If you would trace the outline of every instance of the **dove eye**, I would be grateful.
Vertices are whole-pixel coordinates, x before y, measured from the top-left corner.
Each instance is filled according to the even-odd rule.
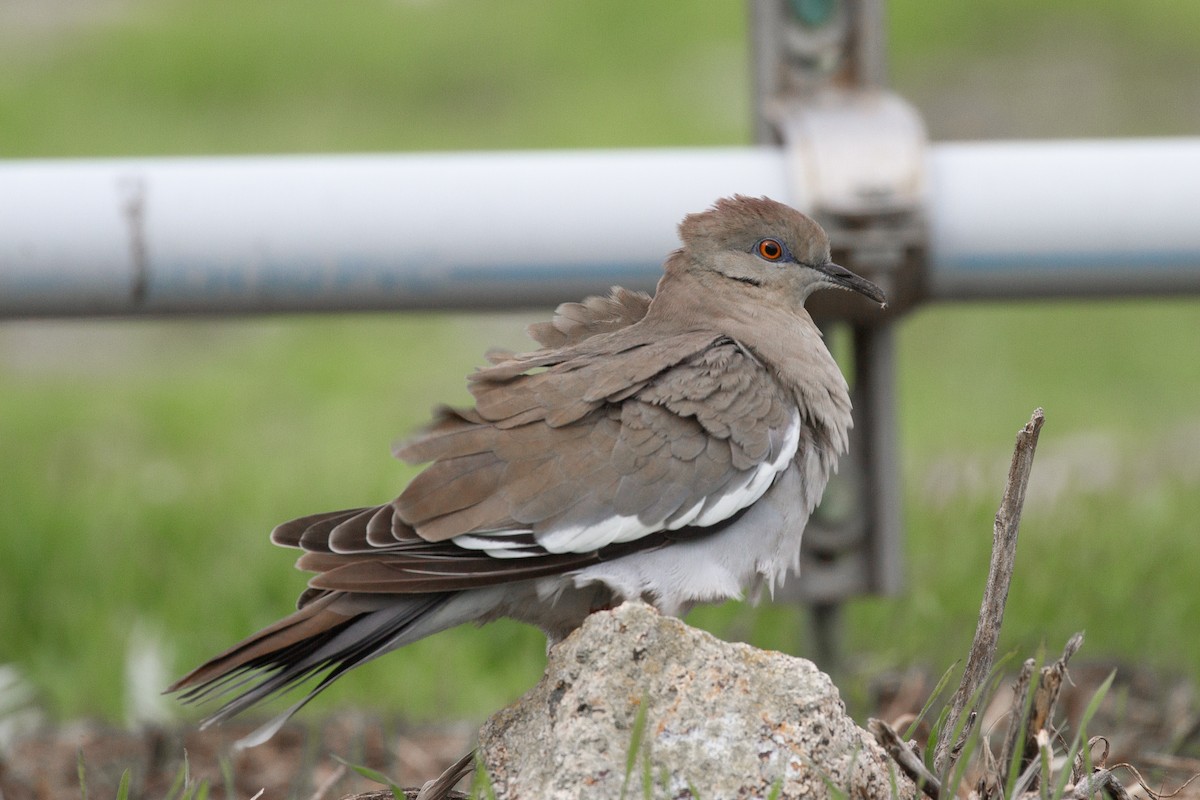
[[[781,242],[772,238],[760,240],[755,247],[755,253],[765,260],[774,262],[780,260],[784,257],[786,250]]]

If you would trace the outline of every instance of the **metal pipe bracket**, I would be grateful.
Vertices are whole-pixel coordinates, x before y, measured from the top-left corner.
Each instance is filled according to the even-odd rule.
[[[773,120],[784,145],[790,187],[825,227],[835,245],[835,258],[879,284],[889,298],[889,317],[913,306],[924,293],[925,208],[925,168],[928,140],[921,117],[913,106],[890,91],[875,87],[849,88],[826,86],[804,96],[775,97],[763,111]],[[866,323],[883,321],[878,312],[837,293],[814,296],[813,315],[849,318]]]

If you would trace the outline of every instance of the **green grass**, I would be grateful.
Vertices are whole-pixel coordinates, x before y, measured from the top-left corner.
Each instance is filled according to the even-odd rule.
[[[53,351],[77,351],[82,361],[56,365],[38,359],[45,332],[31,325],[4,341],[39,363],[5,372],[0,438],[9,456],[0,468],[0,503],[7,511],[0,552],[6,580],[0,582],[0,606],[18,612],[0,616],[0,660],[16,660],[47,693],[52,707],[65,713],[120,713],[124,647],[135,620],[167,634],[179,668],[231,644],[231,631],[247,632],[290,608],[304,578],[290,568],[295,556],[268,545],[264,535],[278,521],[314,511],[387,499],[413,472],[389,457],[391,440],[419,425],[437,399],[464,399],[461,327],[487,337],[487,322],[415,317],[194,323],[86,323],[56,332]],[[460,649],[448,638],[422,643],[409,669],[392,665],[376,677],[390,696],[410,702],[426,718],[445,708],[463,714],[540,671],[541,647],[536,633],[514,627],[507,637],[525,646]],[[484,674],[456,687],[428,665],[460,660]]]
[[[1200,677],[1200,651],[1194,638],[1177,636],[1200,611],[1200,593],[1191,586],[1192,565],[1199,563],[1200,461],[1200,418],[1195,399],[1200,380],[1200,360],[1190,356],[1200,345],[1200,312],[1195,301],[1140,302],[933,309],[908,321],[902,335],[901,417],[903,421],[910,566],[908,593],[897,601],[867,601],[851,609],[857,643],[905,660],[936,650],[952,630],[958,653],[966,653],[986,571],[991,528],[1015,434],[1037,404],[1045,407],[1047,419],[1035,461],[1004,632],[1007,646],[1030,651],[1042,640],[1061,642],[1080,627],[1088,629],[1089,655],[1114,655],[1181,667]],[[941,505],[917,484],[927,481],[936,460],[983,465],[981,485]],[[922,631],[896,642],[889,630]]]
[[[520,346],[523,317],[374,316],[195,321],[0,324],[0,661],[18,664],[55,714],[121,716],[124,650],[135,623],[162,635],[180,672],[289,610],[304,580],[265,536],[276,522],[309,512],[378,501],[394,495],[413,472],[389,458],[389,443],[419,425],[435,402],[465,400],[463,377],[492,345]],[[333,3],[130,2],[55,30],[19,35],[0,17],[0,156],[11,157],[741,143],[750,136],[744,12],[736,2],[675,7],[618,2],[584,4],[445,2],[331,4]],[[900,412],[908,542],[908,588],[899,598],[861,600],[849,607],[848,649],[860,672],[920,662],[939,670],[966,652],[978,607],[994,514],[1015,432],[1038,404],[1047,413],[1028,509],[1002,647],[1028,649],[1086,627],[1089,655],[1144,660],[1200,676],[1200,640],[1184,635],[1200,614],[1194,571],[1200,560],[1200,404],[1200,304],[1184,300],[933,307],[914,314],[900,329]],[[907,2],[891,5],[894,72],[902,90],[937,109],[971,62],[994,66],[998,92],[956,101],[999,121],[995,135],[1058,133],[1074,119],[1105,121],[1076,134],[1179,132],[1197,103],[1184,102],[1200,58],[1196,4],[1162,4],[1154,16],[1131,4],[1064,3],[1045,15],[1040,3]],[[447,633],[356,671],[316,705],[358,703],[407,709],[416,718],[486,714],[536,681],[542,666],[541,636],[513,623]],[[1098,82],[1122,90],[1120,102],[1048,119],[1012,112],[1006,71],[1063,29],[1062,46],[1101,60]],[[767,646],[806,652],[800,611],[729,606],[696,613],[699,624]],[[958,136],[976,129],[943,115],[931,119],[932,130]]]
[[[744,16],[737,3],[714,5],[677,23],[678,12],[665,5],[612,1],[583,12],[570,3],[508,2],[500,12],[477,0],[405,3],[364,0],[350,14],[342,4],[318,1],[243,3],[232,0],[185,2],[141,3],[47,48],[16,42],[0,60],[0,128],[6,131],[0,155],[106,155],[488,148],[579,147],[644,144],[713,144],[749,136],[748,67],[741,51]],[[654,75],[657,91],[646,91],[645,75]]]

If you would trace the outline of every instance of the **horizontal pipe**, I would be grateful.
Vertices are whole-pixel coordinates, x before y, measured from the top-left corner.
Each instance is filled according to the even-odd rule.
[[[217,313],[284,311],[544,307],[620,284],[649,290],[657,278],[681,217],[729,194],[769,195],[811,212],[808,177],[777,148],[716,149],[330,156],[0,161],[0,317]],[[934,144],[927,159],[928,263],[924,291],[934,299],[1004,298],[1200,291],[1200,139]]]
[[[1200,138],[943,143],[932,146],[927,164],[929,259],[926,290],[933,299],[966,299],[1109,296],[1200,292]]]
[[[674,228],[684,213],[703,209],[719,196],[739,191],[780,196],[786,194],[778,153],[763,149],[140,159],[0,162],[0,316],[25,316],[449,308],[504,308],[544,306],[619,284],[652,289],[665,254],[678,245]]]

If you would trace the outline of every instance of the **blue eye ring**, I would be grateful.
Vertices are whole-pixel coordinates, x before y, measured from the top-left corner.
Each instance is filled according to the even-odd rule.
[[[754,246],[753,251],[756,255],[765,260],[771,262],[779,262],[785,260],[788,255],[787,247],[780,240],[773,238],[764,238]]]

